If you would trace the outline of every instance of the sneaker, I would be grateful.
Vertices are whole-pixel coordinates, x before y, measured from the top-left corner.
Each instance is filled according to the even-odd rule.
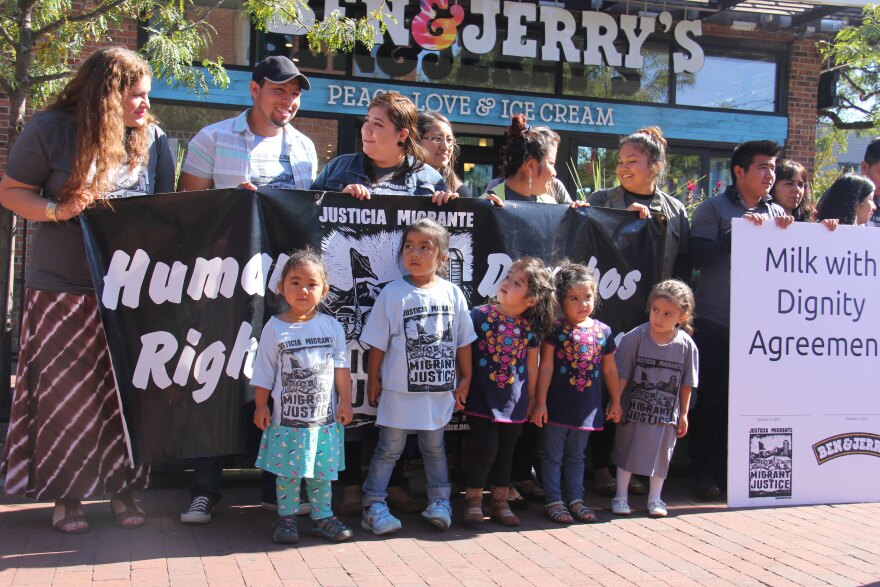
[[[650,516],[655,517],[665,517],[668,513],[666,508],[666,504],[660,499],[652,499],[648,501],[648,512]]]
[[[350,539],[353,535],[352,530],[346,526],[334,516],[330,516],[313,521],[313,525],[310,532],[314,535],[319,536],[334,542],[341,542]]]
[[[612,513],[619,515],[630,515],[632,512],[630,507],[628,503],[628,497],[616,497],[612,499],[611,506]]]
[[[287,516],[279,516],[274,523],[273,528],[273,540],[275,543],[288,544],[298,543],[299,539],[296,517],[292,515]]]
[[[445,530],[449,528],[451,524],[451,506],[448,499],[440,498],[435,498],[422,513],[421,515],[441,530]]]
[[[187,523],[206,524],[212,521],[212,511],[219,500],[209,495],[195,495],[186,510],[181,513],[180,520],[183,523]]]
[[[376,502],[368,507],[364,508],[362,512],[361,527],[366,530],[372,531],[375,535],[382,535],[392,533],[401,529],[402,525],[399,519],[395,518],[391,513],[386,504],[382,502]]]

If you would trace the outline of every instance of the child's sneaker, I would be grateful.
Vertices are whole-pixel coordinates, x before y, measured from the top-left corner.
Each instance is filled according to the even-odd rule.
[[[299,539],[296,517],[292,514],[287,516],[279,516],[276,520],[273,527],[273,539],[274,543],[289,544],[297,543]]]
[[[619,515],[630,515],[632,512],[630,507],[628,503],[628,497],[616,497],[612,499],[611,506],[612,513]]]
[[[648,501],[648,512],[650,516],[655,517],[665,517],[668,513],[666,508],[666,504],[660,499],[652,499]]]
[[[341,542],[350,539],[353,535],[352,531],[334,516],[330,516],[321,519],[313,520],[313,526],[310,531],[314,535],[319,536],[334,542]]]
[[[448,499],[441,498],[435,498],[421,514],[424,518],[428,519],[431,523],[442,530],[448,529],[451,524],[451,506]]]
[[[385,503],[381,502],[376,502],[371,505],[363,509],[362,514],[361,527],[366,530],[372,531],[375,535],[382,535],[392,533],[400,530],[402,526],[400,520],[393,516]]]

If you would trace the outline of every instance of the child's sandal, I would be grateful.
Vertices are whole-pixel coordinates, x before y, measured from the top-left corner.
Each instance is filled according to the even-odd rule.
[[[578,500],[569,504],[569,509],[573,518],[583,523],[590,523],[596,521],[597,518],[595,514],[589,507],[585,505],[583,501]]]
[[[562,524],[570,524],[574,522],[574,519],[563,503],[557,503],[546,506],[544,510],[545,514],[551,521]]]

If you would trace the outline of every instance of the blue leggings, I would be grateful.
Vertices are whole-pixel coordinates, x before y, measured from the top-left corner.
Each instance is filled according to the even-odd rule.
[[[300,489],[302,481],[305,481],[307,493],[312,508],[310,517],[315,520],[332,516],[331,502],[332,492],[331,481],[322,479],[296,477],[292,478],[284,478],[279,475],[276,479],[276,490],[278,509],[278,514],[282,516],[295,515],[300,509]]]

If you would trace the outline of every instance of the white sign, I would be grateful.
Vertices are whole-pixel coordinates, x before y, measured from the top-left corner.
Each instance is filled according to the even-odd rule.
[[[863,227],[841,226],[833,233],[820,224],[797,223],[783,230],[770,223],[759,227],[744,220],[734,220],[732,253],[730,383],[728,454],[728,503],[732,506],[838,503],[880,500],[880,375],[878,353],[880,334],[880,277],[880,230]]]

